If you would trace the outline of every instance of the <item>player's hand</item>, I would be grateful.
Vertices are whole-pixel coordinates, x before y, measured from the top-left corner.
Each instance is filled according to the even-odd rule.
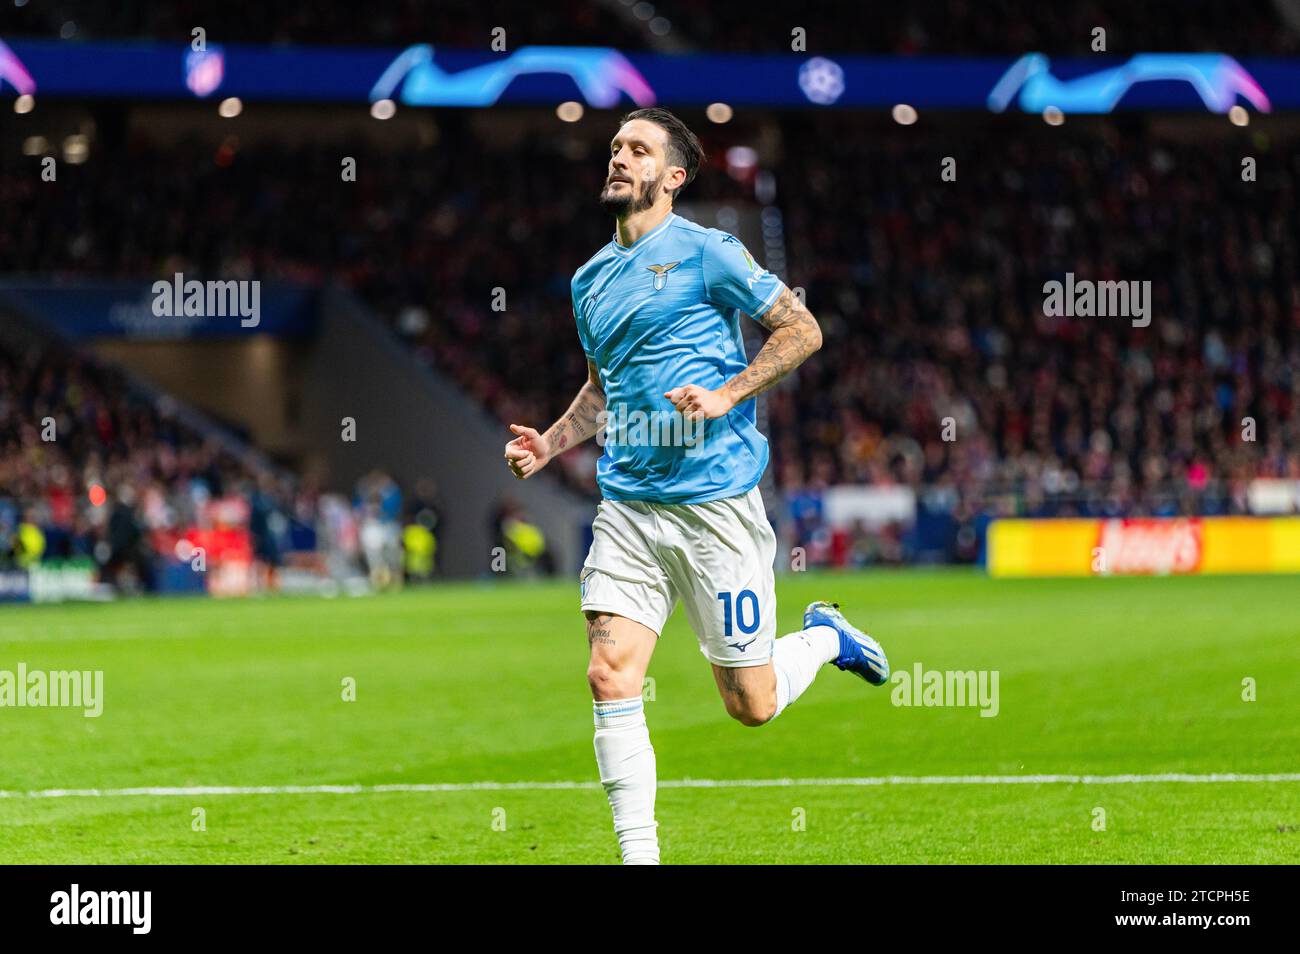
[[[719,418],[727,414],[734,406],[730,398],[723,392],[708,389],[698,385],[687,385],[670,389],[664,395],[685,418],[690,421]]]
[[[505,459],[516,478],[525,480],[537,473],[548,463],[550,455],[549,442],[533,428],[512,424],[509,429],[518,436],[505,445]]]

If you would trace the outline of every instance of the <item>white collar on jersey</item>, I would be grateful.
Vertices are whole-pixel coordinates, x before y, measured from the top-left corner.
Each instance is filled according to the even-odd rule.
[[[670,211],[663,221],[653,229],[635,241],[632,245],[625,247],[618,242],[617,228],[613,236],[611,244],[615,251],[623,254],[627,254],[641,247],[649,240],[663,231],[676,217],[675,213]]]

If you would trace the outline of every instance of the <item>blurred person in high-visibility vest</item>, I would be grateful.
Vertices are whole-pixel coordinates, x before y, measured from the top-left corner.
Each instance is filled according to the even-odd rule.
[[[504,549],[506,557],[506,572],[527,574],[538,571],[551,576],[555,571],[554,555],[549,551],[544,531],[538,525],[532,522],[517,502],[507,499],[499,506],[494,519],[496,540]]]
[[[437,540],[434,530],[436,523],[432,511],[422,510],[406,526],[403,531],[404,566],[407,581],[429,581],[434,573],[437,548]]]
[[[39,564],[46,550],[46,537],[33,512],[28,511],[18,526],[14,539],[15,563],[23,569]]]

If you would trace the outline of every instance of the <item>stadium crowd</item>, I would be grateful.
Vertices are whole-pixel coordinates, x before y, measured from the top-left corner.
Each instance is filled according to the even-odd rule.
[[[254,588],[279,585],[276,577],[294,553],[311,553],[322,572],[342,579],[364,570],[373,585],[381,588],[433,577],[437,567],[437,533],[443,510],[435,486],[422,480],[407,494],[381,470],[362,475],[351,499],[336,493],[322,493],[310,477],[296,478],[220,436],[206,421],[192,420],[168,398],[145,393],[121,373],[60,345],[29,347],[9,343],[0,348],[0,571],[29,569],[37,564],[84,563],[119,591],[154,591],[171,587],[161,578],[169,566],[190,565],[195,545],[222,553],[262,577],[240,583]]]
[[[40,561],[83,559],[94,561],[111,581],[124,588],[153,589],[157,587],[155,556],[189,527],[206,528],[223,519],[213,503],[234,496],[246,503],[257,553],[269,557],[287,531],[285,514],[314,517],[315,500],[256,459],[242,457],[180,420],[165,398],[155,402],[136,392],[119,373],[56,345],[28,353],[11,346],[0,350],[0,566],[23,567]]]
[[[777,477],[783,487],[845,483],[952,484],[1018,492],[1029,499],[1104,495],[1112,506],[1156,512],[1189,493],[1189,507],[1231,508],[1230,482],[1263,475],[1296,477],[1300,388],[1300,237],[1293,213],[1297,171],[1291,144],[1278,140],[1259,155],[1258,181],[1243,181],[1238,151],[1103,125],[1074,133],[1046,128],[956,141],[950,133],[900,134],[855,122],[789,119],[781,127],[786,144],[777,179],[788,250],[788,284],[804,287],[828,344],[795,381],[768,397]],[[0,255],[22,271],[150,276],[182,269],[212,274],[342,281],[355,287],[421,352],[504,419],[546,420],[558,416],[585,370],[567,301],[570,271],[609,237],[593,201],[602,173],[600,160],[539,142],[506,152],[437,149],[417,155],[351,149],[364,173],[355,186],[335,183],[331,149],[242,150],[223,167],[197,143],[170,152],[132,141],[123,161],[93,162],[70,170],[52,196],[5,165]],[[1143,329],[1117,319],[1045,318],[1042,285],[1068,272],[1091,278],[1152,281],[1152,321]],[[713,168],[692,186],[693,198],[736,198],[745,187]],[[591,456],[568,459],[572,481],[590,482]],[[956,154],[956,182],[941,181],[940,160]],[[505,312],[490,309],[495,288],[507,290]],[[1239,437],[1246,417],[1257,422],[1253,443]],[[941,439],[945,417],[955,421],[955,440]]]
[[[287,0],[264,4],[232,4],[223,0],[116,0],[112,5],[92,0],[25,0],[0,5],[0,36],[57,36],[71,40],[145,37],[189,43],[194,27],[202,27],[211,43],[298,43],[387,46],[426,42],[464,48],[488,47],[497,28],[504,29],[511,49],[526,44],[571,44],[613,46],[623,49],[716,50],[730,52],[790,52],[793,28],[803,28],[809,53],[1016,55],[1032,50],[1061,55],[1096,54],[1094,29],[1106,30],[1106,52],[1123,53],[1156,50],[1224,52],[1239,55],[1293,55],[1298,49],[1296,30],[1286,28],[1274,3],[1226,4],[1212,0],[1148,0],[1140,4],[1115,0],[1029,5],[1009,0],[913,0],[907,3],[867,3],[860,0],[831,0],[799,5],[771,0],[741,3],[688,0],[562,0],[545,3],[484,3],[479,0],[396,0],[361,10],[349,0]]]
[[[796,190],[785,202],[792,272],[825,327],[827,345],[794,384],[771,398],[772,429],[784,482],[948,484],[988,493],[1015,490],[1029,512],[1058,512],[1053,496],[1103,512],[1219,511],[1241,507],[1242,483],[1255,476],[1300,477],[1300,227],[1293,213],[1300,170],[1293,145],[1276,141],[1257,153],[1258,178],[1245,182],[1240,149],[1153,137],[1104,125],[1067,138],[1045,128],[1013,139],[974,136],[963,142],[885,140],[851,124],[822,124],[804,128],[805,146],[790,154],[782,180]],[[1044,284],[1070,272],[1082,279],[1151,282],[1149,326],[1117,317],[1046,317]],[[957,155],[956,182],[940,181],[941,157]],[[956,425],[947,440],[942,432],[945,417]]]
[[[838,483],[912,487],[967,529],[991,515],[1230,513],[1244,511],[1246,486],[1253,477],[1300,478],[1300,228],[1295,212],[1300,150],[1281,132],[1234,142],[1233,133],[1100,120],[1057,128],[989,117],[978,133],[955,123],[905,130],[854,116],[783,116],[772,170],[783,215],[789,285],[801,287],[824,329],[825,347],[791,381],[766,396],[775,480],[809,534],[821,525],[819,495]],[[16,272],[154,277],[180,271],[227,276],[341,282],[354,288],[418,352],[504,420],[544,424],[560,415],[585,372],[569,304],[569,276],[610,234],[595,204],[605,165],[598,146],[576,138],[526,136],[508,148],[383,149],[352,141],[332,147],[184,143],[168,148],[134,136],[43,185],[28,173],[26,157],[0,156],[0,259]],[[9,480],[40,498],[90,467],[136,467],[148,489],[159,472],[206,484],[265,482],[201,442],[99,462],[91,452]],[[1151,282],[1149,326],[1118,318],[1049,318],[1044,315],[1044,284],[1068,273],[1083,279]],[[715,161],[690,188],[689,200],[745,199],[753,185],[733,178]],[[576,487],[594,494],[595,447],[562,456],[556,470]],[[476,141],[465,113],[440,114],[440,136],[463,144]],[[117,430],[152,441],[165,424],[120,413]],[[339,182],[339,154],[358,157],[358,182]],[[263,489],[289,514],[300,504],[285,487]],[[732,133],[709,126],[705,144],[716,157]],[[185,509],[145,489],[146,510]],[[901,553],[872,536],[850,550]],[[1258,166],[1253,178],[1242,174],[1246,149]],[[955,158],[955,182],[940,174],[947,156]],[[505,311],[492,309],[496,288],[506,292]],[[73,402],[82,415],[114,412]],[[29,373],[23,388],[47,386]]]

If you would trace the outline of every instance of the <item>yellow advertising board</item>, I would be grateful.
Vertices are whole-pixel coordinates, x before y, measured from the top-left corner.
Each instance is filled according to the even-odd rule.
[[[1300,517],[1230,517],[1103,519],[1009,519],[993,521],[989,529],[987,555],[988,572],[995,577],[1267,573],[1300,573]]]

